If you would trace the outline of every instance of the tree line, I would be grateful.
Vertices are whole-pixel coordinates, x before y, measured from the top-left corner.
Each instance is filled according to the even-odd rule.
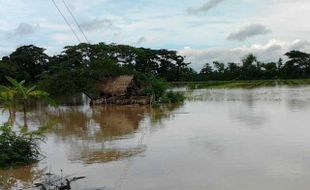
[[[204,77],[204,80],[249,80],[272,79],[289,79],[310,78],[310,54],[303,52],[294,50],[285,54],[287,61],[285,62],[280,58],[278,62],[271,62],[265,63],[260,61],[252,54],[247,55],[246,57],[242,59],[241,63],[237,63],[231,62],[226,64],[216,61],[211,65],[210,63],[206,63],[200,72],[200,75]]]
[[[202,69],[198,72],[191,68],[189,63],[185,61],[185,57],[178,54],[177,51],[162,49],[157,50],[145,48],[138,48],[126,45],[108,44],[103,43],[91,44],[82,43],[74,46],[66,46],[61,53],[51,56],[47,55],[44,48],[39,47],[32,45],[23,46],[18,48],[8,56],[4,56],[0,61],[0,84],[7,84],[6,76],[14,78],[18,81],[26,80],[28,83],[35,84],[52,94],[59,94],[90,91],[94,88],[94,84],[100,79],[109,76],[116,76],[126,74],[134,74],[142,81],[146,83],[154,83],[155,85],[152,90],[156,89],[156,82],[159,90],[160,79],[168,81],[193,81],[216,80],[242,80],[275,79],[310,78],[310,54],[299,51],[291,51],[285,54],[289,58],[285,62],[281,59],[277,62],[271,62],[265,63],[258,60],[255,56],[251,54],[242,59],[240,63],[224,63],[216,61],[212,63],[206,63]]]
[[[18,81],[25,80],[31,83],[35,83],[52,93],[56,92],[60,93],[82,91],[92,88],[94,83],[101,78],[109,76],[115,76],[125,74],[133,74],[139,77],[142,81],[146,81],[155,79],[164,79],[168,81],[179,80],[186,80],[193,76],[194,70],[188,66],[189,64],[184,61],[184,57],[178,55],[176,51],[164,50],[165,49],[157,50],[142,48],[137,48],[125,45],[107,44],[103,43],[95,44],[88,44],[82,43],[78,45],[65,47],[62,53],[53,56],[49,56],[45,53],[45,49],[31,45],[19,47],[12,53],[8,56],[3,57],[0,63],[0,72],[3,73],[0,77],[0,83],[4,84],[8,81],[4,78],[7,76],[17,79]]]

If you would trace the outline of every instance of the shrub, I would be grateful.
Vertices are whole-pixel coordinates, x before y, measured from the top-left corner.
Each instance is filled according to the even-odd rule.
[[[160,96],[159,103],[180,103],[184,102],[185,98],[184,94],[181,92],[177,92],[170,91],[166,92],[161,98]]]
[[[164,95],[165,91],[169,88],[168,83],[161,79],[159,79],[152,75],[148,75],[140,74],[141,75],[137,75],[138,79],[141,81],[144,88],[144,93],[149,94],[155,95],[155,98],[156,100]]]
[[[19,134],[14,131],[13,131],[12,127],[8,126],[0,126],[0,168],[4,168],[14,166],[26,164],[31,163],[38,160],[38,158],[40,154],[39,150],[38,141],[42,140],[41,136],[35,133],[28,133],[22,132]]]

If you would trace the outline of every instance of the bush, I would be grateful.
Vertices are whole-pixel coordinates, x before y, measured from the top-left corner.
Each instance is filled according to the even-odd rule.
[[[43,139],[38,135],[34,133],[26,133],[20,132],[22,133],[18,134],[12,130],[12,127],[8,126],[0,126],[0,168],[4,168],[14,166],[26,164],[31,163],[38,160],[39,155],[40,155],[38,143],[39,140]]]
[[[137,75],[137,77],[141,82],[144,89],[144,93],[146,94],[150,94],[155,95],[155,98],[156,100],[164,95],[165,91],[169,88],[168,83],[161,79],[159,79],[152,75],[148,75],[140,74],[141,75]]]
[[[177,92],[169,91],[167,92],[163,95],[163,96],[159,98],[159,103],[180,103],[184,102],[185,98],[184,94],[181,92]]]

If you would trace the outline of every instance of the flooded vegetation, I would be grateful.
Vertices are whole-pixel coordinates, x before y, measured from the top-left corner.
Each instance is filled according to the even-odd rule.
[[[0,48],[0,190],[101,190],[290,190],[308,190],[310,186],[310,136],[308,132],[310,108],[310,44],[306,19],[309,14],[310,1],[277,0],[270,2],[244,0],[238,4],[232,1],[212,0],[179,2],[175,1],[111,1],[104,0],[90,1],[81,0],[71,1],[62,0],[40,1],[34,2],[11,0],[2,3],[0,34],[2,41]],[[286,20],[295,20],[288,26]]]
[[[191,89],[215,88],[230,88],[228,89],[237,88],[246,88],[248,89],[260,87],[273,87],[281,85],[295,86],[300,85],[308,85],[310,84],[310,80],[308,79],[291,79],[283,80],[276,79],[278,80],[243,80],[223,81],[206,81],[196,82],[198,81],[192,82],[177,82],[171,83],[175,86],[186,86]]]
[[[182,88],[176,90],[186,92],[188,99],[183,105],[169,105],[153,108],[146,106],[100,106],[90,107],[88,99],[84,96],[78,96],[70,104],[55,107],[38,104],[29,109],[28,116],[28,126],[31,131],[37,127],[48,124],[49,128],[45,135],[45,143],[41,143],[40,147],[44,156],[39,162],[26,166],[0,170],[0,183],[1,189],[31,188],[36,183],[41,182],[46,173],[52,173],[71,177],[78,176],[87,177],[71,184],[72,189],[85,189],[93,187],[106,187],[106,189],[191,189],[195,190],[206,189],[216,190],[221,189],[271,189],[275,190],[290,189],[309,189],[309,156],[310,136],[305,132],[308,128],[307,119],[310,112],[310,86],[279,86],[249,89],[198,89],[194,90]],[[14,125],[19,126],[23,120],[23,113],[16,112]],[[1,123],[6,122],[8,113],[1,114]]]

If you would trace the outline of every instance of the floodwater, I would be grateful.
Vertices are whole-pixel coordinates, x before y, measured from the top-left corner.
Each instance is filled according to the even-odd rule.
[[[32,182],[39,181],[43,174],[48,172],[66,175],[88,177],[73,184],[73,188],[78,190],[94,187],[105,187],[107,189],[142,190],[178,190],[182,189],[201,190],[308,190],[310,186],[310,86],[300,87],[277,87],[250,89],[204,89],[191,91],[187,90],[188,100],[182,105],[177,105],[159,108],[139,107],[99,107],[91,108],[87,105],[87,101],[83,99],[84,105],[70,105],[57,108],[42,106],[38,106],[32,109],[27,123],[30,128],[46,124],[51,126],[46,135],[45,143],[41,143],[41,148],[45,158],[33,165],[7,170],[0,170],[0,189],[13,189],[17,186],[31,187]],[[15,126],[22,125],[22,114],[17,112]],[[7,119],[7,114],[3,113],[0,119],[4,123]]]

